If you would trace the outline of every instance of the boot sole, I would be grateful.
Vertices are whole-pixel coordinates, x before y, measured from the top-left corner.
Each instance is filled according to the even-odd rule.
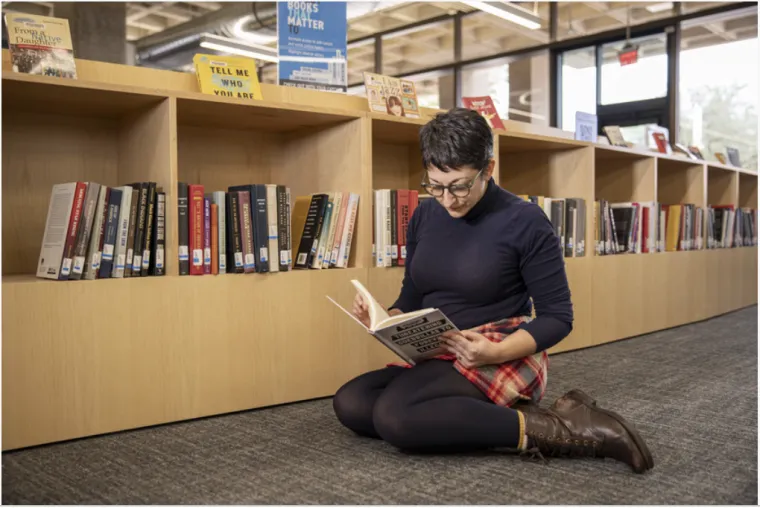
[[[646,444],[637,431],[630,426],[622,417],[615,412],[600,408],[596,405],[596,401],[582,391],[575,389],[568,394],[591,409],[602,413],[616,420],[619,424],[625,428],[636,444],[648,467],[647,469],[651,469],[655,466],[651,453]]]

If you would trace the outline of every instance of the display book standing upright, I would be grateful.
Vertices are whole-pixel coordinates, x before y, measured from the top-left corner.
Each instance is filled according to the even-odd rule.
[[[403,360],[412,365],[448,353],[443,347],[442,334],[458,329],[443,312],[435,308],[429,308],[407,313],[390,316],[386,311],[360,282],[354,278],[351,282],[367,304],[370,322],[368,327],[328,295],[327,298],[363,327],[373,336]]]
[[[39,278],[69,280],[161,276],[165,274],[164,255],[165,249],[166,199],[165,194],[155,182],[140,182],[117,187],[109,187],[96,182],[67,182],[53,185],[36,274]]]

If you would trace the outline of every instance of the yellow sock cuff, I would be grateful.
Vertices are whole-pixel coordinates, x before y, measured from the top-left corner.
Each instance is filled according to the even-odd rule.
[[[519,430],[518,449],[523,450],[527,448],[527,440],[525,434],[525,417],[521,411],[516,411],[518,416],[519,424]]]

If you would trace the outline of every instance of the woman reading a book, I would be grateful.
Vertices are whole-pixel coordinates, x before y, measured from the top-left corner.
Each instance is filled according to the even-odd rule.
[[[492,178],[494,166],[492,133],[486,121],[475,111],[458,108],[435,117],[420,130],[422,161],[427,170],[423,188],[436,199],[423,200],[411,217],[408,228],[405,272],[399,297],[390,308],[391,316],[430,307],[440,309],[460,331],[446,333],[446,354],[409,366],[391,366],[361,375],[344,385],[334,396],[334,409],[340,422],[358,434],[384,440],[400,449],[441,451],[505,448],[532,455],[612,457],[629,465],[637,473],[653,468],[652,455],[632,424],[616,414],[606,410],[579,389],[568,392],[547,408],[537,406],[545,391],[548,363],[547,350],[565,338],[572,330],[573,310],[560,241],[551,223],[541,208],[497,186]],[[369,327],[368,303],[358,294],[351,312]],[[537,314],[532,320],[532,304]]]

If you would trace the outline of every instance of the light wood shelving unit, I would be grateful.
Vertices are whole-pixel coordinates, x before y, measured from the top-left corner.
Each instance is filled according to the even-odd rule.
[[[78,60],[78,81],[11,74],[3,52],[3,361],[3,450],[7,450],[86,436],[332,395],[347,379],[394,360],[389,351],[367,336],[324,297],[328,294],[347,306],[353,298],[351,279],[361,280],[386,306],[398,295],[404,268],[372,268],[372,189],[418,187],[423,173],[418,145],[418,130],[434,111],[424,110],[425,119],[399,119],[369,113],[364,98],[261,85],[265,101],[245,102],[195,93],[196,81],[190,75]],[[757,303],[757,248],[596,257],[593,248],[593,201],[601,197],[610,201],[659,200],[667,203],[690,202],[702,206],[730,199],[740,205],[757,208],[757,174],[746,170],[573,141],[562,131],[510,124],[510,131],[494,131],[497,182],[512,193],[585,198],[587,205],[586,257],[565,260],[575,308],[574,332],[550,353],[596,345],[710,317]],[[203,184],[210,191],[244,183],[276,183],[290,186],[293,195],[334,190],[357,192],[361,198],[349,269],[180,278],[177,267],[176,187],[178,181]],[[56,282],[34,278],[51,185],[74,180],[94,181],[111,186],[146,180],[157,181],[167,194],[167,276],[134,279]]]

